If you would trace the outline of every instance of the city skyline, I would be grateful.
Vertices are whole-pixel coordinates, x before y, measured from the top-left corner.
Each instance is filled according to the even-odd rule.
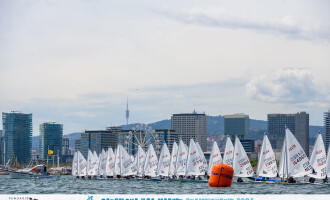
[[[69,2],[41,2],[0,1],[0,24],[3,29],[0,35],[0,112],[20,110],[26,113],[33,113],[33,135],[38,135],[38,125],[48,121],[56,121],[64,124],[64,133],[71,133],[86,129],[93,130],[126,123],[127,96],[129,100],[129,123],[149,123],[169,118],[174,113],[188,113],[194,110],[213,116],[237,113],[246,113],[253,119],[266,120],[269,113],[294,113],[302,111],[309,112],[311,125],[323,125],[323,115],[330,107],[330,81],[327,76],[330,72],[330,17],[328,1],[311,2],[307,1],[273,2],[246,1],[226,2],[211,1],[155,2],[146,1],[132,2],[111,2],[103,0],[95,2],[73,0]]]

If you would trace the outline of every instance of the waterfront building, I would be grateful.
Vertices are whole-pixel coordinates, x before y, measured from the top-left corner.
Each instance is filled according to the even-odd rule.
[[[81,150],[81,139],[77,139],[76,141],[75,139],[75,152],[77,152]]]
[[[195,112],[191,113],[173,114],[171,118],[171,129],[176,131],[180,137],[178,138],[182,138],[183,142],[189,145],[189,142],[191,138],[192,138],[199,143],[203,151],[206,152],[207,150],[207,118],[205,114],[198,114]]]
[[[32,142],[32,114],[26,114],[19,112],[14,111],[10,113],[2,113],[2,122],[3,126],[2,139],[2,144],[1,146],[2,150],[2,154],[1,159],[2,163],[6,163],[10,159],[12,155],[16,156],[19,164],[28,164],[31,158]]]
[[[236,134],[237,136],[242,141],[249,132],[250,126],[250,122],[249,115],[243,114],[234,114],[232,115],[225,115],[224,118],[224,134],[229,136],[234,143],[235,139]]]
[[[244,139],[240,140],[243,147],[245,151],[251,153],[255,152],[255,140],[251,139]]]
[[[330,108],[327,113],[326,111],[324,114],[324,119],[325,135],[325,143],[326,149],[327,151],[330,143]]]
[[[40,128],[39,149],[39,159],[44,160],[48,159],[49,156],[48,151],[49,150],[53,151],[53,156],[58,156],[62,155],[62,147],[63,129],[63,125],[55,122],[49,122],[41,124],[40,123]]]
[[[268,132],[270,141],[274,150],[279,151],[281,150],[285,136],[285,127],[289,127],[288,128],[294,135],[303,148],[307,156],[308,154],[309,156],[309,116],[310,115],[305,112],[298,112],[300,113],[290,114],[269,114],[267,115],[268,121]]]
[[[117,135],[108,130],[85,130],[85,132],[81,133],[81,152],[84,157],[87,158],[89,148],[92,152],[95,151],[99,154],[101,153],[102,149],[106,150],[110,147],[114,148],[115,147],[117,146],[116,141],[116,137]]]
[[[69,147],[69,138],[63,138],[62,141],[62,155],[70,155],[71,153]]]

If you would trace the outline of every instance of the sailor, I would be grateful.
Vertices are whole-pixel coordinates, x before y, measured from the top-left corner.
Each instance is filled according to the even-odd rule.
[[[242,178],[240,176],[237,180],[237,182],[244,182]]]
[[[293,177],[289,177],[288,179],[288,183],[296,183],[296,180],[293,179]]]
[[[309,181],[310,183],[314,183],[315,182],[315,178],[311,177],[310,177]]]

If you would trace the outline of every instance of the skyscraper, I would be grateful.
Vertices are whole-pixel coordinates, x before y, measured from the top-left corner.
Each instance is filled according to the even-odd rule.
[[[245,135],[249,133],[250,126],[249,115],[243,114],[235,114],[231,115],[225,115],[224,118],[224,133],[225,135],[229,135],[232,141],[234,141],[236,135],[240,140],[244,139]]]
[[[309,116],[310,115],[305,112],[299,112],[301,113],[291,114],[269,114],[267,115],[268,121],[268,132],[269,136],[272,146],[275,150],[281,150],[285,136],[285,127],[287,127],[295,136],[303,148],[306,154],[309,155]]]
[[[251,139],[246,139],[245,137],[249,132],[250,126],[250,122],[249,115],[244,114],[242,113],[238,113],[240,114],[226,115],[224,117],[224,133],[225,135],[229,135],[233,143],[235,143],[235,135],[236,137],[236,134],[240,141],[246,152],[254,152],[254,147],[255,149],[254,143],[255,141]]]
[[[55,122],[49,122],[41,124],[40,123],[40,128],[39,149],[39,158],[43,160],[46,160],[48,156],[48,150],[49,150],[53,151],[53,155],[58,156],[62,155],[62,146],[63,130],[63,126],[62,124],[58,124]]]
[[[28,164],[31,158],[32,142],[32,114],[25,114],[21,112],[17,112],[5,113],[3,111],[2,116],[3,127],[2,140],[2,151],[3,155],[1,157],[2,163],[6,163],[10,159],[12,155],[16,156],[19,163],[22,164]]]
[[[330,140],[330,108],[327,113],[326,111],[324,114],[324,118],[325,134],[325,141],[326,149],[327,151],[329,146]]]
[[[85,158],[87,158],[89,149],[92,151],[96,151],[98,154],[101,153],[102,149],[106,150],[110,147],[114,148],[118,145],[116,143],[117,139],[117,135],[108,130],[91,130],[87,131],[87,129],[85,132],[81,133],[81,148],[80,150],[82,154]]]
[[[189,142],[191,138],[192,138],[199,143],[201,147],[204,152],[207,151],[207,118],[205,114],[198,114],[196,112],[192,113],[174,114],[173,114],[171,118],[171,129],[175,130],[182,139],[188,146]]]

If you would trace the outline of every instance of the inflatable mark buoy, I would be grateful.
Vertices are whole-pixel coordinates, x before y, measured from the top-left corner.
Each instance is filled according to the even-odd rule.
[[[233,168],[231,166],[221,163],[217,163],[213,165],[209,181],[209,186],[214,187],[230,187],[231,185],[234,172]]]

